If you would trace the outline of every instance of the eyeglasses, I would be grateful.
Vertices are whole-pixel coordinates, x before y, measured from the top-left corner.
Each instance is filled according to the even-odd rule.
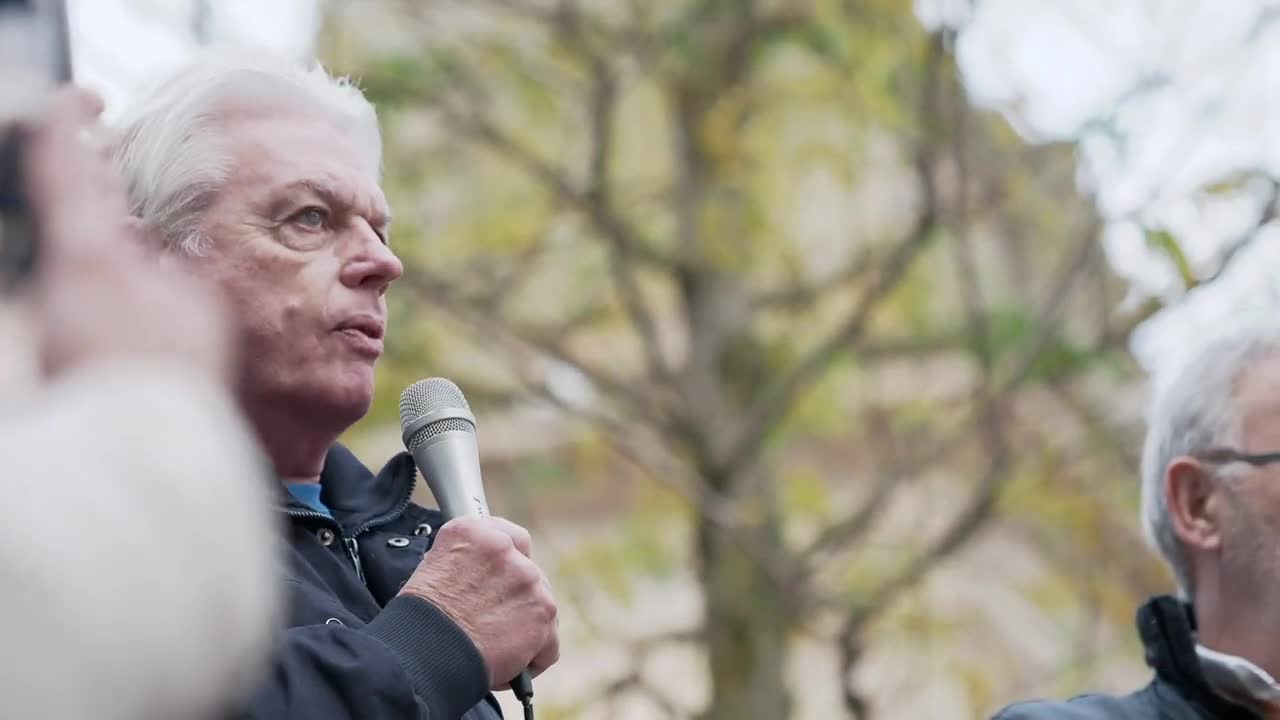
[[[1231,448],[1220,447],[1194,453],[1191,455],[1203,461],[1218,464],[1241,462],[1258,467],[1280,462],[1280,452],[1276,452],[1257,454],[1247,454]]]

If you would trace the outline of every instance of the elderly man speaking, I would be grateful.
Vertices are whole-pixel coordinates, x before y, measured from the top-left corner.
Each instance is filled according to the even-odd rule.
[[[557,660],[556,607],[543,574],[531,560],[527,531],[500,518],[460,519],[442,525],[441,515],[410,503],[415,471],[411,456],[402,453],[373,474],[335,440],[369,410],[387,322],[385,294],[404,269],[389,245],[390,212],[381,188],[381,142],[374,109],[355,87],[322,71],[251,53],[207,55],[158,86],[123,122],[113,156],[128,188],[131,214],[140,236],[226,291],[245,351],[236,394],[277,474],[291,555],[286,583],[291,593],[290,625],[281,637],[276,663],[242,717],[268,719],[491,718],[502,714],[490,691],[503,688],[526,667],[535,675]]]
[[[1138,613],[1138,629],[1155,676],[1147,687],[1120,698],[1092,694],[1061,703],[1020,703],[996,716],[1002,720],[1062,719],[1231,719],[1280,718],[1280,622],[1280,324],[1249,324],[1200,348],[1153,404],[1143,463],[1143,520],[1149,535],[1174,572],[1181,595],[1153,598]]]

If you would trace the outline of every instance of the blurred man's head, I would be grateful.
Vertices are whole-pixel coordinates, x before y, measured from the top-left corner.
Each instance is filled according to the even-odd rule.
[[[321,423],[339,432],[366,413],[373,394],[373,366],[381,352],[386,319],[385,292],[403,268],[386,243],[390,211],[380,187],[381,143],[374,109],[355,87],[321,70],[255,54],[238,53],[204,58],[163,83],[128,116],[114,154],[128,186],[131,208],[145,237],[180,252],[193,271],[216,281],[226,292],[237,314],[245,358],[241,394],[252,415],[275,415],[283,423]]]
[[[1149,536],[1174,570],[1182,593],[1198,605],[1202,624],[1222,624],[1225,615],[1270,610],[1280,599],[1280,455],[1265,457],[1280,452],[1280,325],[1251,325],[1201,347],[1153,402],[1143,462],[1143,522]]]

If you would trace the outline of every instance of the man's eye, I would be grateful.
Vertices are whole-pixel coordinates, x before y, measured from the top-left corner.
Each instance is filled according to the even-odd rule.
[[[304,209],[293,216],[292,221],[295,224],[309,230],[321,230],[325,228],[328,218],[328,213],[323,208],[313,207],[309,207]]]

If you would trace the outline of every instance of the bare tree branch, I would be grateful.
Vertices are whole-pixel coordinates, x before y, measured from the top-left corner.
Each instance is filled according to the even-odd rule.
[[[830,336],[819,344],[765,391],[746,413],[736,439],[721,459],[730,473],[758,456],[756,450],[762,442],[785,418],[799,396],[830,367],[833,361],[851,345],[860,339],[873,312],[898,283],[913,261],[928,243],[935,229],[937,208],[930,161],[922,157],[917,160],[917,170],[923,186],[924,206],[908,234],[890,253],[873,284],[865,291],[847,320]]]
[[[734,441],[720,459],[730,473],[756,460],[763,442],[785,419],[797,400],[831,365],[838,356],[861,338],[873,312],[895,287],[934,234],[940,211],[934,175],[934,133],[927,133],[912,159],[921,195],[921,206],[914,222],[907,234],[889,253],[876,278],[863,294],[844,323],[766,389],[747,411]],[[935,122],[938,88],[944,68],[944,51],[941,37],[935,36],[930,45],[924,68],[921,102],[923,117]]]
[[[1066,259],[1056,281],[1037,314],[1034,326],[1038,328],[1038,332],[1005,382],[1001,392],[1009,392],[1018,387],[1030,376],[1045,349],[1058,331],[1067,300],[1074,286],[1084,274],[1091,258],[1099,249],[1097,238],[1101,228],[1101,220],[1095,216],[1077,241],[1076,246]]]
[[[575,328],[573,322],[549,328],[516,328],[495,308],[472,302],[464,294],[453,290],[450,281],[424,273],[414,273],[405,275],[400,282],[422,300],[459,318],[464,326],[486,334],[491,340],[495,333],[504,340],[535,351],[571,367],[582,374],[598,389],[607,393],[638,418],[651,424],[659,430],[668,422],[659,404],[654,401],[662,396],[658,393],[643,390],[641,383],[630,383],[625,379],[611,376],[571,352],[564,341]]]
[[[602,703],[611,703],[627,693],[639,693],[655,704],[668,718],[686,718],[688,714],[680,709],[664,692],[644,676],[643,671],[648,655],[662,645],[696,641],[696,635],[688,632],[676,632],[622,642],[628,646],[628,655],[632,658],[625,673],[599,687],[581,694],[581,699],[567,708],[560,708],[573,717],[585,715],[590,708]],[[589,623],[589,630],[599,638],[607,637],[595,623]],[[579,615],[583,614],[586,609],[581,609]]]
[[[1008,475],[1008,450],[1002,441],[994,450],[988,466],[969,501],[943,533],[892,577],[880,584],[870,596],[856,605],[845,621],[841,635],[860,632],[867,622],[891,604],[900,593],[910,588],[933,567],[959,549],[980,529],[993,511],[1000,491]],[[988,424],[998,424],[993,407],[989,412]],[[995,429],[987,432],[998,437],[1001,430]]]
[[[961,91],[954,87],[950,93],[953,140],[950,145],[957,175],[957,198],[950,224],[956,261],[955,267],[966,310],[967,326],[972,348],[982,369],[981,382],[975,389],[975,395],[980,396],[987,392],[990,380],[991,352],[987,318],[988,312],[983,294],[969,226],[969,210],[971,185],[968,161],[968,130],[969,108]]]
[[[624,248],[629,256],[639,260],[648,266],[663,269],[671,269],[675,261],[641,242],[631,227],[610,208],[601,204],[596,197],[579,190],[566,172],[548,162],[495,125],[481,113],[475,110],[465,111],[441,103],[434,106],[454,131],[473,140],[509,161],[548,190],[566,206],[575,209],[592,221],[595,228],[612,242]]]
[[[959,331],[942,330],[936,333],[911,336],[868,339],[856,348],[856,354],[859,360],[868,362],[889,361],[907,358],[917,358],[931,355],[961,351],[966,349],[967,334]]]
[[[1060,324],[1061,311],[1067,296],[1089,258],[1090,253],[1096,251],[1096,227],[1084,233],[1074,252],[1070,253],[1035,321],[1038,332],[1014,371],[1004,383],[993,387],[989,383],[981,401],[983,408],[979,423],[991,460],[969,503],[940,537],[901,571],[881,585],[871,596],[856,607],[846,621],[845,632],[857,632],[899,594],[908,588],[935,564],[953,553],[978,530],[991,511],[1006,478],[1009,453],[996,398],[1009,397],[1030,378],[1032,369],[1050,339],[1056,335]]]
[[[665,717],[677,720],[689,717],[688,713],[681,711],[671,699],[643,675],[641,668],[643,663],[641,658],[633,658],[628,672],[600,687],[584,693],[581,700],[562,710],[570,717],[586,716],[589,709],[601,704],[615,705],[622,695],[635,692],[653,702]],[[606,711],[606,716],[613,716],[617,714],[613,707]]]
[[[1277,218],[1280,213],[1280,182],[1271,179],[1270,184],[1269,197],[1259,218],[1250,229],[1225,247],[1219,258],[1218,266],[1211,274],[1199,281],[1196,285],[1203,285],[1211,283],[1218,279],[1228,270],[1239,253],[1254,243],[1262,229]]]
[[[423,267],[415,267],[406,275],[421,275],[420,283],[440,289],[441,294],[447,292],[452,299],[471,303],[495,313],[522,287],[538,266],[538,261],[549,249],[549,243],[542,238],[538,238],[523,249],[516,251],[510,260],[500,263],[495,262],[492,257],[481,256],[450,272],[450,280]]]
[[[847,672],[856,662],[862,633],[867,623],[892,604],[899,595],[917,582],[933,567],[954,553],[979,531],[994,510],[1000,492],[1009,475],[1010,449],[1003,428],[1002,411],[997,399],[1008,397],[1029,378],[1036,362],[1059,326],[1063,308],[1072,288],[1096,251],[1097,221],[1084,232],[1074,251],[1069,253],[1064,265],[1037,315],[1037,333],[1004,385],[992,388],[991,376],[994,369],[989,362],[982,362],[983,376],[974,392],[982,407],[979,424],[990,461],[969,502],[940,535],[900,570],[882,583],[847,615],[838,637]],[[959,266],[962,287],[968,287],[966,304],[971,332],[982,334],[977,338],[984,348],[987,341],[985,329],[986,310],[975,291],[978,285],[975,266],[967,248],[960,248]],[[846,684],[846,703],[852,712],[861,712],[860,697]],[[957,239],[966,236],[964,225],[957,229]],[[989,357],[980,346],[979,356]]]
[[[788,558],[784,548],[762,546],[743,530],[743,512],[731,499],[720,494],[696,477],[692,477],[684,466],[667,458],[656,448],[637,441],[633,436],[620,431],[620,424],[608,418],[601,424],[610,435],[611,445],[621,458],[644,470],[651,480],[672,492],[720,532],[735,541],[746,557],[754,563],[770,581],[784,587],[794,579],[795,567]]]
[[[837,638],[837,645],[839,652],[839,665],[841,669],[842,695],[843,705],[854,720],[865,720],[870,717],[869,706],[866,700],[853,684],[852,671],[861,660],[863,652],[862,636],[858,633],[844,633]]]
[[[570,19],[578,32],[585,36],[597,38],[601,46],[614,53],[627,52],[640,55],[652,45],[652,39],[636,21],[640,19],[636,14],[632,16],[633,23],[626,26],[618,26],[602,20],[599,16],[581,13],[576,2],[557,0],[554,8],[548,3],[539,4],[514,0],[469,0],[469,5],[488,8],[505,16],[532,23],[554,33],[563,32]],[[403,0],[402,5],[406,10],[420,17],[432,6],[453,9],[457,4],[455,0]]]
[[[785,555],[784,548],[764,547],[750,539],[741,527],[744,513],[732,499],[718,493],[693,474],[686,465],[669,456],[660,442],[647,441],[626,422],[594,408],[568,404],[549,390],[541,378],[531,378],[513,367],[518,382],[528,394],[541,398],[572,416],[578,417],[604,432],[618,457],[630,463],[650,479],[673,493],[720,532],[736,539],[746,556],[759,566],[764,575],[783,587],[794,578],[794,566]],[[473,308],[456,306],[445,298],[429,295],[424,299],[458,318],[466,330],[483,336],[487,342],[521,345],[529,343],[529,337],[512,332],[498,319],[491,321],[478,320]],[[646,424],[650,433],[669,434],[663,418],[646,417],[643,406],[627,404],[627,412]],[[625,401],[619,389],[602,388]],[[549,347],[542,352],[561,352],[563,348]],[[587,365],[574,365],[585,373],[590,373]],[[564,354],[562,362],[570,363],[575,359]],[[588,374],[594,380],[604,376]],[[515,354],[507,353],[508,360]]]
[[[1003,438],[998,409],[992,401],[984,415],[985,436],[996,445],[989,448],[993,453],[987,469],[966,506],[939,537],[894,575],[879,585],[871,595],[856,605],[846,617],[837,636],[837,644],[840,649],[844,701],[847,709],[856,717],[865,717],[866,703],[851,684],[850,674],[861,656],[861,640],[867,623],[891,605],[901,593],[914,586],[931,569],[962,547],[984,526],[994,510],[1001,490],[1008,477],[1009,449]]]
[[[608,186],[608,159],[611,152],[616,83],[607,67],[601,62],[592,67],[591,111],[591,185],[586,192],[579,191],[565,173],[540,157],[476,112],[464,117],[455,111],[442,108],[445,117],[455,129],[511,161],[564,203],[585,214],[606,242],[612,278],[623,307],[642,341],[651,375],[660,379],[670,373],[664,358],[656,323],[636,277],[637,264],[669,270],[673,265],[671,260],[646,248],[626,222],[613,211]]]
[[[1075,391],[1065,382],[1055,382],[1048,386],[1053,396],[1087,428],[1090,435],[1096,436],[1103,448],[1120,462],[1125,468],[1137,468],[1141,462],[1140,453],[1136,451],[1131,438],[1126,436],[1106,415]]]
[[[592,121],[588,194],[592,208],[607,208],[612,206],[609,171],[613,147],[617,92],[616,80],[604,60],[593,60],[591,67],[590,117]],[[631,322],[640,336],[651,376],[660,379],[669,376],[670,370],[664,356],[656,324],[640,288],[631,262],[632,252],[627,231],[615,231],[603,233],[608,241],[610,269],[614,285]]]
[[[1009,448],[1004,432],[999,398],[1008,397],[1008,392],[992,395],[993,366],[986,323],[988,312],[981,294],[979,278],[968,229],[968,178],[966,122],[968,109],[956,92],[952,99],[952,116],[956,130],[951,146],[958,174],[958,201],[952,216],[951,228],[955,241],[957,271],[966,309],[966,321],[981,372],[972,392],[979,407],[978,427],[991,462],[966,506],[952,521],[947,529],[921,553],[894,576],[884,582],[849,614],[841,634],[844,643],[859,633],[865,622],[893,602],[900,593],[913,585],[933,567],[965,544],[983,525],[991,513],[1007,475]],[[1069,266],[1060,288],[1051,294],[1047,307],[1056,311],[1070,287],[1068,280],[1073,280],[1081,273],[1078,263]],[[1094,242],[1093,233],[1087,233],[1087,240],[1091,247]],[[1038,355],[1042,346],[1038,342],[1032,351]]]
[[[794,579],[795,567],[782,548],[760,546],[742,528],[744,513],[731,499],[717,492],[692,474],[685,465],[671,458],[655,443],[645,442],[622,421],[586,408],[571,406],[548,391],[544,384],[524,380],[525,388],[570,414],[583,418],[605,432],[615,453],[639,469],[650,479],[672,492],[721,533],[736,541],[741,550],[771,581],[783,587]]]
[[[966,427],[941,439],[934,439],[930,445],[913,453],[907,461],[881,474],[871,492],[856,511],[843,520],[827,527],[812,543],[801,551],[797,557],[803,567],[812,568],[821,555],[847,547],[865,534],[879,516],[880,512],[896,490],[900,489],[906,481],[953,451],[971,437],[971,428]]]
[[[829,292],[845,285],[850,285],[868,275],[874,267],[874,251],[867,247],[843,267],[825,277],[810,283],[795,283],[789,286],[763,291],[752,298],[752,305],[759,309],[800,309],[810,306]]]

